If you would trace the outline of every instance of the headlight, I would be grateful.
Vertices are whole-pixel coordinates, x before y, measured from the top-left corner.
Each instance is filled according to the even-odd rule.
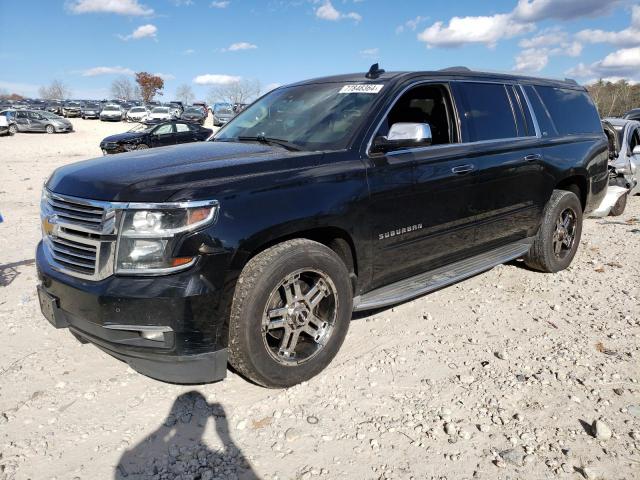
[[[163,274],[187,268],[195,262],[195,257],[174,257],[174,250],[177,245],[180,234],[195,230],[211,223],[215,220],[218,209],[217,201],[205,201],[203,202],[190,202],[171,204],[154,204],[150,205],[130,204],[128,209],[124,211],[118,243],[116,266],[116,273],[125,274]]]

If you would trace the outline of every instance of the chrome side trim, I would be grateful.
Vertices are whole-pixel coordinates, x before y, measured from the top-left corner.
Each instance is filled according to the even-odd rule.
[[[106,329],[117,330],[135,331],[156,332],[168,333],[173,331],[172,327],[166,326],[153,326],[135,325],[115,324],[113,325],[103,325],[102,327]]]

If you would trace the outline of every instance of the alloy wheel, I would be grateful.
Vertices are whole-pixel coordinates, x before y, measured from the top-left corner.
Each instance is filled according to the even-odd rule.
[[[573,209],[568,207],[561,212],[556,222],[556,227],[553,234],[552,241],[554,253],[558,258],[564,258],[572,250],[575,238],[577,226],[577,214]]]
[[[335,285],[327,275],[317,270],[303,269],[287,275],[272,291],[265,307],[262,320],[262,334],[265,346],[270,355],[280,364],[293,366],[307,361],[319,354],[324,348],[335,327],[338,304],[338,299]]]

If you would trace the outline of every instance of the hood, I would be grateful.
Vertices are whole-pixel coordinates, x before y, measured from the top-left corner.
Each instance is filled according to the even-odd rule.
[[[223,188],[226,182],[236,178],[271,172],[278,169],[272,162],[281,160],[287,164],[294,157],[310,156],[308,152],[289,152],[279,147],[250,143],[210,142],[198,142],[187,144],[135,151],[83,161],[58,168],[47,181],[47,187],[55,193],[97,200],[116,201],[156,202],[184,199],[171,197],[178,191],[191,188],[195,183],[201,186],[214,185]]]
[[[129,141],[135,139],[143,137],[146,134],[143,132],[124,132],[126,133],[116,134],[104,138],[101,143],[113,143]]]

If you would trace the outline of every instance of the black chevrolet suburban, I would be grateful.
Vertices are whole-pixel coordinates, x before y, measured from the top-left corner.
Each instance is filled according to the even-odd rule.
[[[607,144],[596,109],[585,89],[573,82],[473,72],[462,67],[430,72],[387,73],[373,66],[370,72],[316,79],[278,88],[254,102],[206,142],[136,151],[74,163],[57,169],[46,182],[41,199],[42,240],[37,249],[40,306],[45,317],[57,328],[66,328],[83,343],[90,342],[148,376],[174,383],[199,383],[223,379],[228,363],[246,378],[268,387],[287,387],[313,377],[329,364],[344,340],[353,311],[378,308],[400,303],[520,257],[528,267],[547,273],[568,268],[580,243],[583,214],[598,206],[608,185]]]

